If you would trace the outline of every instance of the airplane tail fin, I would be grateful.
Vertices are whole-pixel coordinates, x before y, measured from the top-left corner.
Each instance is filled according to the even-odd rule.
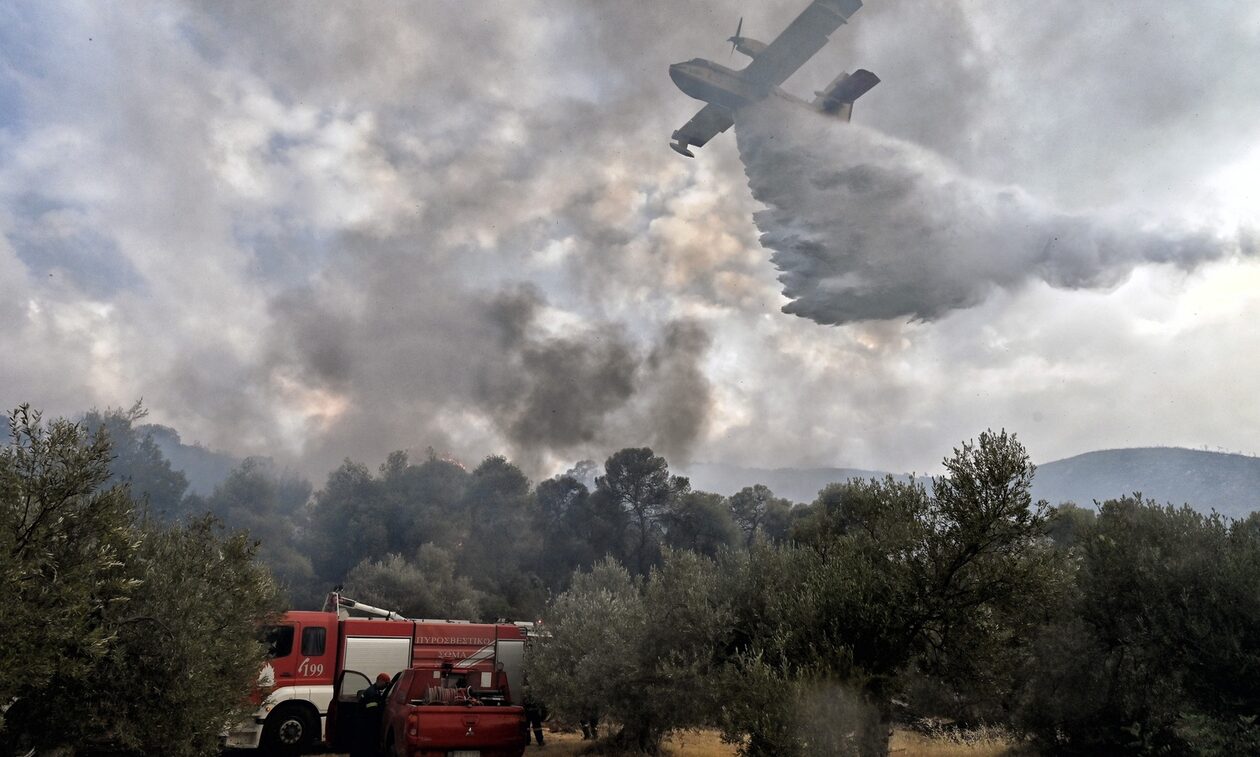
[[[822,91],[818,91],[812,104],[823,112],[835,115],[847,121],[851,116],[853,104],[857,99],[878,84],[880,80],[876,75],[866,69],[860,69],[852,74],[843,72]]]

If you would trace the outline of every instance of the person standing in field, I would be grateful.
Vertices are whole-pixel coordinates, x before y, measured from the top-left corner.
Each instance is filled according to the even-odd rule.
[[[528,681],[524,685],[524,693],[523,706],[528,728],[532,730],[533,737],[540,748],[544,745],[544,739],[542,724],[546,717],[546,710],[545,705],[534,697]],[[530,744],[528,732],[526,745]]]

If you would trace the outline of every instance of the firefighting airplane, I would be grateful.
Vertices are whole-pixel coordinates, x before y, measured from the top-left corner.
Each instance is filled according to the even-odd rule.
[[[733,36],[729,40],[735,49],[753,59],[749,66],[737,71],[705,59],[695,59],[670,66],[670,77],[685,94],[709,103],[672,136],[671,148],[687,157],[695,157],[688,147],[702,145],[734,124],[735,114],[743,107],[759,101],[772,94],[848,121],[855,100],[879,83],[879,77],[863,68],[852,74],[842,73],[809,103],[788,93],[778,87],[826,44],[830,35],[863,5],[861,0],[814,0],[770,45],[741,35],[742,17]]]

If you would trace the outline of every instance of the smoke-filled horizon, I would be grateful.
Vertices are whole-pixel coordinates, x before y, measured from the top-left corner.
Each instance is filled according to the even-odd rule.
[[[1105,447],[1162,445],[1256,450],[1250,430],[1260,419],[1248,378],[1260,369],[1249,324],[1260,317],[1260,264],[1228,249],[1255,225],[1260,164],[1260,9],[1224,0],[1141,4],[871,0],[785,88],[806,98],[841,71],[869,67],[883,82],[856,104],[853,130],[816,119],[797,126],[894,154],[875,178],[908,182],[913,203],[879,231],[903,256],[848,259],[827,247],[812,263],[766,193],[749,184],[732,132],[717,137],[690,162],[668,150],[668,136],[702,105],[673,88],[667,66],[698,56],[741,67],[725,41],[742,15],[746,35],[769,41],[803,8],[806,0],[603,3],[518,0],[483,4],[351,2],[311,10],[300,3],[173,3],[111,7],[54,2],[0,7],[0,403],[29,402],[56,416],[144,400],[152,421],[178,429],[184,439],[239,456],[266,454],[317,479],[345,458],[379,462],[390,450],[434,448],[468,461],[505,453],[539,477],[627,446],[651,445],[677,465],[711,460],[763,467],[830,465],[932,472],[942,451],[988,427],[1014,429],[1039,460]],[[866,182],[826,150],[779,189],[817,203]],[[1000,259],[980,240],[1015,236]],[[958,176],[952,195],[929,183]]]

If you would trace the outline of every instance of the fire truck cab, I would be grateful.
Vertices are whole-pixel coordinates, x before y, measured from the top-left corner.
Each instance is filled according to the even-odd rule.
[[[325,719],[333,696],[333,683],[343,670],[361,671],[372,677],[383,672],[390,676],[413,667],[434,667],[446,662],[488,687],[499,669],[505,675],[513,697],[519,697],[526,635],[529,624],[481,624],[464,621],[407,619],[394,612],[362,604],[333,593],[321,612],[295,611],[286,612],[277,624],[265,630],[270,659],[259,675],[258,707],[252,718],[229,729],[224,738],[224,747],[236,749],[262,748],[281,754],[300,754],[323,740]],[[376,617],[351,617],[351,611]]]

